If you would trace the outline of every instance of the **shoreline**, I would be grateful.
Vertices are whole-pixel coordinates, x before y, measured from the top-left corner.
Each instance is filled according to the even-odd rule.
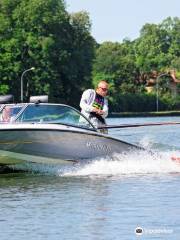
[[[126,117],[160,117],[171,116],[176,117],[180,116],[180,111],[161,111],[157,112],[123,112],[117,113],[119,112],[113,112],[109,113],[109,116],[108,117],[114,118],[119,117],[123,117],[121,118]]]

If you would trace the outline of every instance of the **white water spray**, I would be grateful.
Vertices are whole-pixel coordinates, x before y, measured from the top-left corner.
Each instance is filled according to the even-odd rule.
[[[43,174],[54,175],[64,177],[82,177],[87,176],[85,177],[94,176],[98,177],[111,176],[124,176],[154,174],[180,173],[180,162],[174,161],[172,159],[180,156],[180,151],[175,150],[173,151],[165,151],[167,152],[157,151],[152,153],[150,149],[145,151],[133,151],[128,153],[120,154],[115,154],[111,157],[93,159],[90,163],[86,164],[80,164],[72,166],[52,165],[53,166],[38,164],[34,164],[28,163],[21,166],[17,166],[16,169],[21,169],[21,170]]]
[[[95,160],[91,163],[77,169],[68,171],[63,173],[58,174],[61,176],[90,176],[94,175],[99,176],[119,176],[123,175],[146,174],[153,174],[176,173],[180,173],[180,163],[171,160],[172,156],[180,155],[180,152],[175,151],[154,153],[152,154],[149,152],[143,151],[145,152],[134,152],[126,154],[116,154],[110,159],[106,158],[102,158],[97,160]]]

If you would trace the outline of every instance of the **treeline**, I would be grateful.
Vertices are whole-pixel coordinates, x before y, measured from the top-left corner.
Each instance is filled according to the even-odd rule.
[[[152,24],[146,24],[142,27],[139,38],[133,41],[126,39],[121,43],[105,42],[99,45],[91,35],[91,21],[87,12],[68,13],[66,9],[66,3],[62,0],[0,0],[0,94],[12,93],[15,97],[16,101],[20,100],[20,81],[23,71],[35,66],[35,70],[27,72],[24,76],[24,95],[27,100],[30,95],[48,94],[51,101],[65,103],[78,107],[80,98],[83,90],[91,87],[95,87],[99,80],[104,79],[110,83],[110,89],[109,98],[111,111],[152,111],[156,110],[156,90],[148,94],[146,89],[147,83],[154,71],[159,74],[176,69],[176,77],[180,79],[180,18],[167,18],[160,25]],[[179,95],[173,96],[168,85],[172,78],[168,75],[159,79],[159,104],[160,110],[165,110],[180,109],[180,99]]]
[[[172,79],[171,72],[175,70],[177,78],[180,78],[180,19],[178,18],[170,19],[172,18],[167,18],[160,25],[150,24],[145,24],[141,30],[139,38],[133,41],[126,39],[121,43],[106,42],[102,44],[97,48],[93,68],[93,81],[95,85],[100,78],[108,79],[111,85],[110,100],[112,111],[156,111],[156,86],[154,83],[154,89],[151,93],[147,93],[147,87],[150,80],[156,81],[159,75],[166,72],[166,75],[158,79],[159,107],[160,110],[167,110],[180,109],[180,97],[178,93],[178,87],[180,91],[179,84],[172,85],[175,89],[171,89]],[[176,94],[172,93],[172,90],[176,90]]]
[[[92,62],[94,58],[95,41],[90,34],[91,25],[88,14],[85,12],[70,14],[66,11],[65,4],[62,0],[1,0],[0,3],[0,93],[10,93],[14,94],[16,101],[20,100],[20,78],[24,70],[34,67],[36,69],[27,73],[24,77],[24,87],[27,97],[31,95],[48,94],[50,97],[50,101],[67,103],[77,105],[78,101],[83,89],[91,86],[91,82]],[[27,90],[27,82],[29,87]]]

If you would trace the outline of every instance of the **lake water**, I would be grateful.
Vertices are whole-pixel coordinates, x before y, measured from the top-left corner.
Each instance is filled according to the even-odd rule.
[[[32,171],[29,173],[12,173],[0,175],[0,240],[5,240],[10,239],[17,240],[24,239],[28,240],[33,239],[43,240],[47,239],[56,240],[87,240],[91,239],[100,240],[117,240],[121,239],[125,240],[140,239],[180,239],[180,164],[173,162],[170,157],[180,157],[180,126],[176,125],[145,127],[116,130],[110,130],[111,134],[123,140],[141,145],[148,149],[147,153],[140,153],[136,152],[125,155],[115,155],[112,161],[105,159],[101,159],[79,169],[69,169],[62,171],[57,167],[26,166]],[[108,119],[108,124],[134,123],[169,121],[180,121],[179,117],[166,117],[162,118],[122,118]],[[149,149],[156,153],[150,154]]]

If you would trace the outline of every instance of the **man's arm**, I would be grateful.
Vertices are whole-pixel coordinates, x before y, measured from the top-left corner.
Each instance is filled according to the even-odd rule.
[[[87,112],[92,112],[94,109],[91,105],[90,103],[89,105],[90,99],[92,96],[92,90],[88,89],[89,90],[84,91],[81,98],[80,105],[81,109]]]

